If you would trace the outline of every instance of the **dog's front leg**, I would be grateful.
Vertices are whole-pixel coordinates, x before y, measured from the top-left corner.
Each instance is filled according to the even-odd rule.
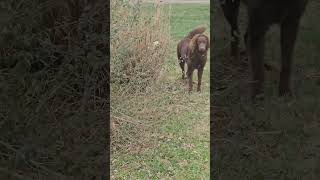
[[[253,18],[249,19],[248,30],[248,43],[249,59],[251,63],[252,73],[252,90],[251,94],[253,98],[257,97],[258,96],[263,95],[264,72],[263,64],[264,50],[265,38],[265,34],[267,29],[267,25],[257,19]]]
[[[198,70],[198,82],[197,91],[200,92],[201,90],[201,84],[203,72],[203,67],[199,67]]]
[[[282,66],[280,74],[279,94],[280,96],[287,95],[291,96],[292,94],[290,86],[291,68],[292,61],[293,57],[293,53],[297,35],[298,31],[299,22],[299,18],[295,19],[288,18],[288,19],[281,23],[281,40],[282,60]]]

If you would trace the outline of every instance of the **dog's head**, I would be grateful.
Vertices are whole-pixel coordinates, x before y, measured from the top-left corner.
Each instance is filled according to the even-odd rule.
[[[190,42],[189,47],[192,52],[197,51],[202,54],[207,52],[207,51],[210,47],[209,39],[206,35],[202,34],[198,34],[196,35],[192,38]]]

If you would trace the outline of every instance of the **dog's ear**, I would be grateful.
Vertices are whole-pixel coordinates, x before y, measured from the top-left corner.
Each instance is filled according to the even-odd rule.
[[[193,53],[197,46],[197,41],[198,37],[202,34],[198,34],[196,35],[191,39],[189,43],[189,47],[188,47],[191,53]]]

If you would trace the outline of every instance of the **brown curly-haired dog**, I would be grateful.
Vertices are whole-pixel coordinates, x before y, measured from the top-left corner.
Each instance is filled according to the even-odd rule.
[[[187,70],[187,74],[189,85],[189,92],[193,91],[192,90],[192,75],[194,70],[197,69],[198,71],[198,86],[197,90],[201,92],[201,82],[203,71],[203,69],[206,63],[207,59],[207,52],[210,46],[209,43],[209,39],[206,35],[202,34],[206,29],[206,28],[202,26],[196,28],[190,32],[187,36],[178,43],[177,48],[177,54],[179,62],[179,64],[182,70],[182,79],[186,78],[185,77],[185,73],[184,68],[186,62],[188,68]]]
[[[177,56],[180,67],[182,71],[182,79],[186,78],[185,77],[185,71],[184,69],[186,61],[187,63],[188,57],[189,44],[191,40],[194,36],[198,34],[202,34],[206,29],[206,28],[202,26],[194,29],[190,32],[189,31],[188,35],[183,38],[177,45]]]
[[[189,87],[189,94],[192,90],[192,78],[193,72],[196,68],[197,69],[198,75],[198,80],[197,91],[201,91],[201,85],[203,70],[207,60],[207,52],[210,47],[210,44],[209,39],[206,35],[202,34],[197,34],[190,40],[188,50],[189,48],[188,54],[187,67],[187,75]]]

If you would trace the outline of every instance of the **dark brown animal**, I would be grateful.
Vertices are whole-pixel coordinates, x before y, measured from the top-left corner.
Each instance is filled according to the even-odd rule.
[[[231,55],[237,60],[239,60],[239,37],[238,18],[240,1],[243,1],[247,5],[248,21],[247,31],[244,37],[249,59],[251,63],[252,75],[252,97],[256,97],[263,94],[264,73],[263,64],[265,34],[270,26],[274,24],[279,24],[281,28],[281,53],[282,65],[280,74],[279,93],[280,96],[287,95],[293,95],[290,87],[291,67],[294,48],[299,27],[299,22],[307,4],[308,0],[220,0],[221,6],[224,12],[224,14],[231,27],[231,34],[232,38],[231,47]]]
[[[197,34],[202,34],[206,29],[207,28],[200,26],[202,27],[198,27],[193,30],[185,37],[180,41],[179,42],[177,46],[177,56],[180,67],[182,71],[182,79],[186,78],[185,77],[185,71],[184,66],[185,68],[185,63],[187,62],[188,58],[189,48],[189,44],[192,38]]]
[[[205,30],[207,28],[203,27],[199,27],[197,28],[196,28],[192,31],[182,40],[178,43],[177,50],[177,54],[179,61],[180,66],[182,70],[182,77],[184,80],[184,70],[185,62],[187,65],[187,74],[189,89],[189,94],[192,90],[193,83],[192,80],[193,71],[196,69],[198,70],[198,82],[197,91],[201,91],[201,85],[203,70],[207,60],[207,52],[210,47],[209,39],[206,35],[202,34]]]

